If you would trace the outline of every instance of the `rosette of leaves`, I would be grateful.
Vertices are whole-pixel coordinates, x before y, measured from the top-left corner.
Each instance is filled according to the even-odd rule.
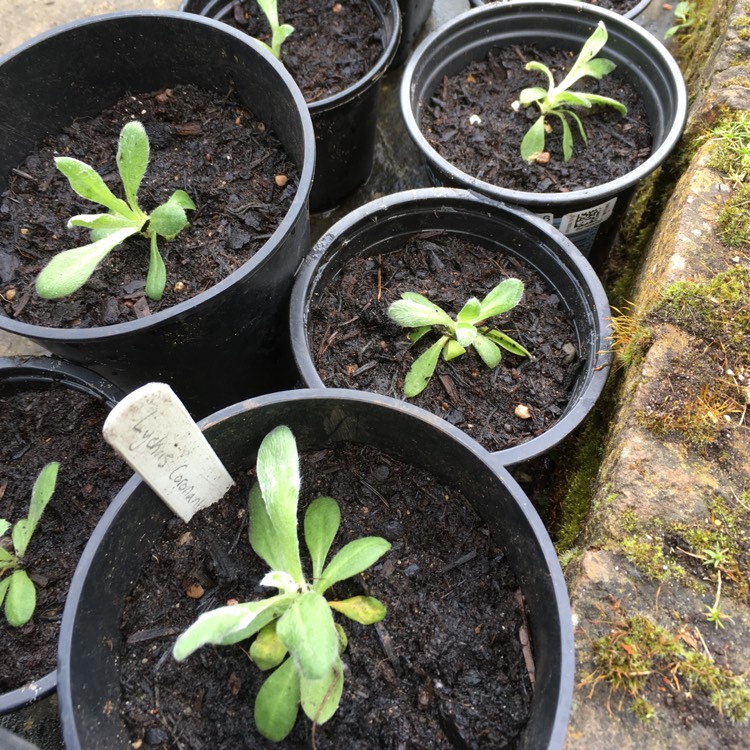
[[[24,568],[24,557],[38,523],[54,492],[60,463],[53,462],[46,465],[41,471],[34,484],[27,517],[21,519],[11,526],[10,522],[0,518],[0,608],[4,607],[5,616],[9,624],[14,627],[20,627],[26,624],[32,617],[36,607],[36,587]],[[10,529],[10,537],[5,536]]]
[[[548,85],[546,89],[542,87],[532,87],[521,90],[518,103],[525,107],[535,104],[540,111],[540,115],[522,139],[520,151],[523,160],[532,161],[545,151],[545,136],[551,127],[547,119],[552,115],[560,121],[563,131],[563,157],[566,162],[573,156],[573,138],[569,120],[574,122],[585,145],[589,143],[580,116],[569,107],[581,107],[589,109],[596,105],[612,106],[623,116],[628,112],[622,103],[612,98],[590,93],[570,90],[580,79],[587,76],[600,80],[615,69],[615,63],[608,59],[595,57],[607,42],[608,36],[604,23],[600,21],[591,36],[587,39],[571,69],[560,83],[556,85],[553,74],[547,66],[537,60],[526,63],[525,69],[539,71],[547,77]]]
[[[303,574],[297,531],[297,511],[300,483],[299,461],[294,435],[284,425],[271,431],[260,444],[257,461],[257,480],[249,495],[249,537],[252,548],[271,568],[260,584],[278,589],[278,594],[262,600],[230,605],[203,614],[176,640],[172,655],[181,661],[205,644],[231,645],[256,636],[248,653],[261,670],[273,670],[258,692],[253,711],[258,731],[272,741],[282,741],[294,726],[300,705],[310,720],[321,725],[337,711],[343,688],[343,665],[341,656],[348,642],[344,630],[333,618],[334,610],[359,623],[372,624],[385,618],[386,607],[373,596],[357,596],[339,601],[328,601],[324,595],[335,584],[365,571],[390,549],[390,543],[379,537],[364,537],[347,543],[325,564],[340,523],[340,505],[331,497],[318,497],[308,506],[304,518],[304,537],[312,566],[310,579]]]
[[[519,303],[524,290],[523,283],[518,279],[506,279],[491,290],[481,302],[473,297],[468,300],[454,319],[441,308],[419,293],[407,292],[389,306],[388,313],[392,320],[402,326],[416,329],[407,335],[414,344],[435,328],[441,333],[440,338],[415,360],[406,376],[404,384],[404,395],[408,398],[414,398],[426,388],[435,371],[441,353],[446,362],[465,354],[468,347],[473,346],[482,361],[490,368],[496,367],[501,361],[501,348],[520,356],[530,356],[529,352],[519,343],[501,331],[482,325],[488,319],[508,311]]]
[[[68,221],[68,227],[79,226],[90,229],[92,242],[80,247],[64,251],[53,257],[37,277],[36,288],[40,297],[48,299],[63,297],[73,293],[87,282],[98,265],[108,254],[131,236],[140,233],[150,240],[150,258],[145,288],[148,298],[157,301],[161,299],[166,285],[166,269],[157,244],[157,237],[171,240],[188,225],[186,210],[195,210],[195,204],[183,189],[174,191],[167,201],[147,215],[138,204],[137,193],[149,162],[150,146],[144,126],[138,121],[126,123],[120,133],[116,161],[124,190],[125,200],[115,196],[98,173],[92,167],[77,159],[69,157],[56,157],[55,164],[68,180],[72,189],[79,195],[108,209],[106,214],[79,214]]]

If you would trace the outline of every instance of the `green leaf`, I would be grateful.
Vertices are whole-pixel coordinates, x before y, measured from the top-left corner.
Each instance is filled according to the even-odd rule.
[[[584,71],[583,75],[587,75],[599,80],[611,72],[616,68],[616,64],[612,61],[606,58],[598,58],[590,61],[581,69]]]
[[[34,532],[43,512],[53,495],[55,487],[60,464],[56,462],[50,462],[43,468],[35,481],[30,502],[28,516],[16,522],[12,532],[13,546],[19,558],[24,556],[29,542]]]
[[[288,653],[287,649],[284,645],[276,632],[276,620],[273,620],[262,628],[253,642],[249,650],[249,655],[256,665],[263,671],[274,668],[280,664]]]
[[[255,724],[259,732],[268,739],[274,742],[281,742],[291,731],[296,721],[300,700],[300,678],[292,659],[287,659],[265,681],[257,694],[254,709],[254,716]]]
[[[627,108],[620,102],[612,98],[594,94],[587,94],[586,96],[592,104],[599,104],[613,107],[623,116],[627,114]]]
[[[16,567],[18,564],[18,558],[13,554],[4,548],[0,546],[0,571],[3,571],[11,567]]]
[[[9,576],[0,580],[0,608],[2,608],[8,589],[10,585],[10,580],[11,576]]]
[[[339,506],[336,500],[330,497],[321,496],[315,499],[309,506],[305,514],[304,525],[305,541],[311,557],[313,569],[313,580],[317,580],[321,575],[331,545],[339,528],[341,515]]]
[[[555,112],[561,122],[563,130],[563,157],[566,162],[572,157],[573,147],[572,135],[570,129],[566,116],[561,113]]]
[[[84,198],[103,205],[112,211],[134,219],[136,215],[124,201],[113,194],[96,171],[85,163],[70,157],[56,157],[55,162],[56,166],[67,178],[72,189],[79,195]]]
[[[268,523],[261,522],[259,531],[272,534],[271,538],[260,540],[260,547],[267,553],[272,548],[273,563],[254,546],[256,516],[261,515],[253,507],[253,493],[251,493],[251,543],[256,552],[274,568],[288,573],[299,583],[304,583],[299,554],[299,546],[297,534],[297,511],[300,482],[298,454],[294,438],[288,427],[282,426],[276,428],[265,437],[260,446],[257,459],[257,475]]]
[[[482,332],[484,336],[508,351],[519,356],[531,356],[529,352],[520,344],[510,337],[503,333],[494,329],[492,330],[483,330]]]
[[[606,28],[603,22],[599,21],[596,28],[583,45],[577,58],[570,70],[561,83],[556,87],[557,91],[563,91],[568,89],[583,76],[587,75],[588,64],[604,46],[608,38]]]
[[[155,233],[169,240],[173,239],[178,233],[188,225],[185,209],[173,195],[168,201],[154,209],[150,216],[148,231],[149,235]]]
[[[466,353],[466,349],[454,339],[451,339],[446,342],[442,352],[444,361],[450,361]]]
[[[474,342],[474,347],[480,357],[487,367],[491,369],[495,368],[501,360],[501,353],[497,345],[488,338],[479,334]]]
[[[128,203],[134,211],[138,211],[137,193],[148,164],[150,151],[148,138],[144,127],[141,122],[133,121],[127,123],[120,132],[116,161],[125,192],[126,198]]]
[[[522,90],[519,96],[519,101],[523,106],[527,106],[533,103],[541,100],[545,98],[547,94],[546,90],[540,87],[530,87]]]
[[[472,324],[480,320],[481,310],[481,305],[478,299],[471,297],[464,305],[459,312],[456,319],[458,323],[470,323]]]
[[[552,73],[548,67],[542,63],[537,61],[529,61],[525,67],[527,71],[535,71],[543,73],[546,77],[548,81],[548,89],[552,89],[554,86],[554,78]],[[549,92],[541,89],[543,98]]]
[[[294,600],[293,596],[283,594],[262,600],[222,607],[204,613],[185,631],[177,639],[173,648],[173,655],[176,660],[182,661],[200,647],[207,644],[224,645],[236,643],[249,637],[257,632],[269,622],[283,613]]]
[[[376,598],[368,596],[357,596],[339,601],[329,601],[329,606],[336,611],[344,615],[354,621],[364,625],[369,625],[381,621],[385,618],[387,610],[384,604]]]
[[[432,331],[432,326],[425,326],[418,328],[416,328],[408,333],[407,336],[412,343],[413,344],[418,342],[423,336]]]
[[[320,593],[310,591],[298,597],[277,622],[276,631],[283,644],[287,647],[301,677],[316,680],[323,678],[338,657],[338,638],[331,611],[326,600]]]
[[[339,550],[325,569],[321,577],[314,585],[314,590],[322,594],[332,585],[338,582],[349,578],[362,572],[371,566],[391,548],[391,544],[386,540],[380,537],[362,537],[347,544]]]
[[[510,278],[502,281],[489,292],[484,298],[481,303],[481,315],[480,320],[485,320],[488,318],[501,314],[515,307],[519,302],[523,294],[524,286],[520,280],[514,278]]]
[[[393,321],[405,327],[415,327],[441,325],[453,331],[454,321],[448,314],[421,294],[410,292],[406,292],[401,295],[402,299],[394,302],[389,306],[388,313]]]
[[[457,341],[461,347],[465,348],[472,345],[477,335],[477,328],[471,323],[458,323],[456,326],[456,331],[455,333]],[[477,307],[479,304],[477,300]]]
[[[174,202],[186,210],[195,210],[196,206],[194,202],[184,190],[178,189],[172,194],[168,200],[168,202]]]
[[[279,25],[277,4],[277,0],[257,0],[258,5],[266,17],[272,30],[276,29]]]
[[[526,161],[531,161],[540,153],[544,152],[545,140],[545,119],[542,114],[529,129],[522,140],[521,145],[521,156]]]
[[[4,603],[6,619],[12,627],[20,627],[26,624],[32,617],[36,606],[36,591],[33,583],[24,570],[16,570],[11,574]]]
[[[341,660],[338,656],[335,663],[331,668],[329,673],[319,680],[309,680],[304,677],[300,676],[300,700],[304,713],[316,724],[322,725],[334,715],[340,703],[343,690],[344,674]]]
[[[294,31],[294,27],[288,24],[280,24],[273,34],[273,49],[276,53],[276,56],[279,57],[280,48],[283,43]]]
[[[149,298],[155,301],[161,300],[166,286],[167,277],[165,264],[158,248],[156,234],[152,234],[150,240],[150,258],[145,288],[146,294]]]
[[[41,298],[52,299],[63,297],[77,290],[88,280],[98,264],[116,247],[129,237],[136,233],[138,229],[130,227],[118,230],[88,245],[64,251],[53,257],[36,279],[36,290]]]
[[[404,393],[407,398],[413,398],[423,391],[427,386],[435,370],[442,349],[449,340],[449,336],[443,336],[415,360],[405,378],[404,385]]]
[[[144,221],[134,219],[118,214],[85,214],[72,217],[68,222],[68,227],[79,226],[102,232],[98,238],[108,235],[115,231],[126,228],[133,228],[138,231],[142,228]]]
[[[10,522],[4,519],[0,519],[0,538],[7,533],[11,526]]]
[[[566,91],[564,92],[560,92],[556,97],[558,104],[569,104],[573,106],[580,106],[586,108],[591,108],[591,103],[587,94],[578,93],[576,92]]]

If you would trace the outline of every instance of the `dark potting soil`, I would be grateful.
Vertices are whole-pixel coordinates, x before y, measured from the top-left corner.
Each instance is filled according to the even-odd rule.
[[[573,89],[615,98],[628,108],[624,118],[612,107],[574,108],[583,123],[588,141],[586,148],[575,124],[570,122],[573,139],[573,156],[568,162],[563,161],[561,124],[555,116],[546,118],[553,131],[546,136],[545,147],[551,158],[547,164],[525,162],[520,155],[520,145],[524,135],[539,115],[536,105],[514,111],[512,105],[525,87],[547,86],[546,76],[538,72],[524,70],[527,61],[538,60],[549,67],[557,82],[561,81],[579,52],[516,45],[490,51],[486,59],[473,62],[458,74],[444,78],[430,100],[422,106],[420,128],[431,145],[451,164],[472,176],[507,189],[541,193],[557,193],[594,187],[626,175],[651,155],[652,134],[641,98],[633,86],[615,71],[599,81],[591,78],[581,79]],[[606,58],[606,45],[600,56]]]
[[[463,497],[433,478],[370,448],[352,445],[302,456],[302,508],[322,493],[336,498],[342,507],[342,525],[332,550],[364,535],[385,536],[394,548],[360,578],[338,584],[332,592],[338,598],[367,592],[387,603],[387,618],[376,626],[362,626],[337,616],[347,633],[344,694],[338,713],[316,731],[317,749],[512,747],[527,719],[532,691],[519,638],[520,628],[526,628],[519,590],[503,556]],[[202,647],[179,666],[170,655],[176,636],[202,612],[223,605],[230,599],[244,601],[270,595],[274,591],[257,585],[267,568],[248,546],[246,512],[248,480],[243,488],[210,509],[197,514],[188,526],[172,519],[126,604],[122,627],[125,643],[120,654],[125,719],[133,741],[143,739],[145,747],[233,750],[278,747],[257,734],[252,719],[254,698],[265,677],[238,647]],[[301,715],[283,747],[310,748],[311,723]]]
[[[352,259],[313,301],[309,318],[311,353],[319,375],[327,386],[371,391],[402,399],[404,379],[414,360],[437,340],[437,334],[428,334],[413,346],[407,338],[407,330],[392,322],[386,313],[390,304],[407,291],[418,291],[454,317],[471,296],[481,299],[504,278],[520,278],[526,286],[520,303],[512,310],[487,322],[515,339],[533,355],[527,359],[503,351],[502,363],[490,371],[472,348],[451,362],[440,360],[429,386],[411,401],[466,431],[492,452],[521,443],[548,429],[561,417],[582,364],[577,354],[577,340],[570,315],[540,275],[511,256],[504,256],[455,235],[435,233],[416,236],[401,250],[370,258]],[[519,416],[515,410],[520,404],[529,408],[530,417]]]
[[[20,628],[12,628],[0,614],[0,693],[12,690],[55,669],[59,628],[66,596],[75,567],[91,532],[111,500],[132,473],[102,438],[101,430],[108,411],[106,406],[93,397],[60,385],[21,387],[0,384],[0,407],[3,417],[3,437],[0,443],[0,517],[13,523],[27,515],[33,484],[42,468],[51,461],[61,462],[55,492],[38,525],[24,558],[27,571],[36,585],[37,606],[32,621]]]
[[[0,205],[0,313],[32,324],[64,328],[105,326],[139,318],[169,307],[205,291],[243,265],[261,247],[286,215],[298,185],[298,172],[274,135],[230,94],[218,95],[187,85],[150,93],[126,96],[96,118],[74,122],[61,133],[49,138],[12,173]],[[149,241],[139,235],[112,251],[82,288],[63,300],[41,300],[34,291],[34,279],[53,254],[91,242],[89,230],[66,227],[69,218],[78,214],[107,212],[104,208],[77,196],[54,164],[54,156],[73,156],[93,166],[116,195],[124,197],[115,159],[119,134],[125,122],[136,119],[144,123],[150,140],[151,160],[138,194],[141,207],[148,212],[167,199],[176,188],[184,189],[198,206],[187,214],[190,224],[174,241],[158,240],[167,270],[167,285],[162,300],[157,303],[144,296],[149,257]]]
[[[279,21],[291,25],[295,30],[281,46],[281,59],[299,87],[308,103],[316,102],[344,90],[364,77],[373,68],[385,49],[385,34],[383,26],[369,0],[282,0],[278,3]],[[270,26],[256,2],[238,2],[223,21],[270,45]]]

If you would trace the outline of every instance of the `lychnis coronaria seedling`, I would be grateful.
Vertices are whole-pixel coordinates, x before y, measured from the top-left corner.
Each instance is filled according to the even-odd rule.
[[[148,137],[142,124],[135,121],[125,124],[120,134],[116,161],[124,190],[125,201],[115,196],[100,176],[92,167],[77,159],[69,157],[59,157],[55,159],[56,166],[67,178],[73,190],[79,195],[108,209],[108,213],[78,215],[68,221],[68,227],[79,226],[90,229],[92,242],[84,246],[64,251],[54,256],[37,277],[36,290],[41,297],[49,299],[63,297],[74,292],[86,283],[100,262],[113,250],[131,236],[139,233],[150,240],[150,259],[145,288],[147,296],[153,300],[161,300],[166,284],[166,269],[157,244],[157,236],[171,241],[188,223],[185,210],[195,210],[195,204],[183,189],[174,191],[167,201],[147,215],[138,204],[137,193],[147,168],[150,152]]]
[[[533,161],[545,150],[545,134],[551,130],[547,117],[551,115],[559,119],[563,130],[563,157],[566,162],[572,157],[573,139],[568,119],[572,119],[577,127],[583,142],[587,145],[587,137],[581,120],[577,113],[567,107],[575,106],[589,109],[594,105],[605,105],[613,107],[622,115],[626,114],[626,107],[617,100],[596,94],[569,90],[573,85],[586,76],[599,80],[616,68],[615,63],[608,59],[595,57],[607,42],[608,36],[604,23],[600,21],[593,33],[586,41],[571,69],[560,83],[556,85],[553,74],[547,66],[535,60],[526,64],[526,69],[542,72],[547,78],[549,87],[531,87],[522,90],[516,107],[537,104],[540,115],[523,138],[521,144],[521,155],[524,160]]]
[[[300,483],[299,460],[294,436],[286,426],[279,426],[264,438],[257,454],[257,480],[249,496],[249,535],[252,549],[272,568],[259,583],[278,590],[278,594],[261,600],[225,606],[201,615],[177,640],[172,653],[179,662],[205,644],[230,645],[255,637],[248,654],[261,670],[273,670],[260,688],[255,703],[254,716],[257,729],[271,741],[282,741],[294,727],[300,705],[307,716],[318,725],[328,721],[338,708],[342,693],[344,674],[341,656],[348,642],[343,629],[333,618],[333,610],[361,624],[373,624],[385,618],[386,607],[373,596],[356,596],[339,601],[328,600],[324,595],[335,584],[365,571],[390,549],[391,544],[381,537],[364,537],[344,544],[326,565],[326,560],[340,524],[340,507],[332,497],[318,497],[308,506],[304,518],[304,537],[313,570],[308,578],[303,572],[297,532],[297,512]]]
[[[481,302],[476,298],[470,298],[459,312],[455,320],[447,313],[421,294],[410,292],[403,293],[400,300],[392,302],[387,313],[399,325],[416,329],[408,335],[413,344],[435,328],[441,332],[440,338],[414,361],[405,379],[404,394],[407,398],[415,397],[426,388],[436,368],[440,355],[447,361],[463,355],[468,347],[473,346],[479,356],[488,367],[495,368],[501,360],[501,348],[520,356],[530,356],[528,351],[516,341],[501,331],[482,325],[487,319],[508,311],[518,304],[523,293],[523,283],[517,279],[506,279],[490,291]]]

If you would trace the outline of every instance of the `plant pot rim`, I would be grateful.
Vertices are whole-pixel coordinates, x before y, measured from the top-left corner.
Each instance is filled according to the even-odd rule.
[[[0,329],[29,338],[81,343],[101,341],[123,334],[155,327],[187,313],[221,294],[238,280],[269,262],[282,238],[292,233],[301,215],[306,212],[314,171],[315,151],[313,127],[307,106],[297,85],[280,62],[254,39],[212,19],[178,11],[133,10],[105,14],[79,19],[40,34],[0,57],[0,72],[5,63],[29,53],[32,48],[71,31],[84,27],[117,25],[118,21],[142,17],[171,20],[178,23],[203,25],[230,35],[253,49],[287,85],[301,119],[304,142],[304,157],[300,172],[298,189],[286,214],[273,233],[249,260],[215,285],[191,298],[146,317],[112,325],[87,328],[59,328],[36,325],[0,315]]]
[[[437,208],[448,204],[460,208],[488,209],[522,217],[533,230],[544,235],[560,247],[562,260],[567,260],[568,266],[579,270],[587,285],[590,296],[590,308],[597,330],[597,340],[590,343],[597,360],[590,363],[590,378],[576,402],[550,429],[538,436],[519,444],[493,452],[486,451],[501,465],[509,467],[543,454],[577,429],[600,395],[607,379],[611,363],[611,354],[608,339],[611,330],[609,302],[605,291],[596,273],[579,249],[567,238],[543,219],[524,208],[493,200],[487,196],[458,188],[433,187],[409,190],[375,199],[344,216],[323,234],[306,258],[297,273],[290,300],[290,334],[297,367],[305,382],[312,388],[325,388],[312,359],[307,341],[304,322],[308,305],[307,293],[321,270],[323,258],[336,239],[355,227],[377,222],[380,215],[392,214],[396,215],[410,205],[419,203]],[[406,400],[394,399],[417,408]],[[431,415],[436,419],[444,421],[436,415]]]
[[[633,19],[641,13],[651,4],[652,0],[639,0],[634,6],[624,13],[612,11],[623,17]],[[470,0],[470,4],[474,7],[480,7],[495,2],[499,2],[503,0]],[[593,0],[577,0],[580,2],[590,2]]]
[[[501,3],[491,3],[473,8],[453,18],[426,37],[412,54],[406,64],[401,82],[400,97],[401,110],[407,129],[423,156],[437,165],[439,169],[461,184],[494,196],[499,200],[547,209],[563,206],[575,201],[599,200],[614,196],[635,185],[659,166],[673,149],[681,136],[687,116],[687,90],[680,68],[668,50],[649,32],[627,17],[589,3],[575,0],[511,0]],[[582,24],[594,24],[604,21],[608,29],[626,33],[652,54],[675,84],[675,115],[662,142],[645,161],[620,178],[589,188],[560,192],[539,193],[505,188],[474,177],[452,165],[432,148],[423,134],[415,117],[412,102],[414,87],[413,78],[430,48],[483,23],[491,25],[497,15],[498,25],[504,18],[527,15],[536,29],[540,26],[540,13],[564,19],[576,20]],[[554,28],[554,19],[548,18],[548,25]]]
[[[383,7],[390,6],[393,25],[392,33],[385,39],[384,48],[376,63],[369,69],[365,75],[341,91],[319,100],[305,104],[312,114],[317,114],[338,108],[343,104],[360,96],[363,88],[367,88],[380,79],[387,71],[396,53],[401,35],[402,27],[401,14],[397,0],[381,0]],[[195,13],[204,18],[214,18],[214,16],[203,16],[204,11],[213,12],[218,5],[225,3],[218,11],[224,11],[228,6],[238,4],[242,0],[206,0],[200,11],[186,11],[188,0],[182,0],[179,6],[179,12],[191,14]],[[237,32],[251,38],[249,34],[239,31]],[[370,4],[374,4],[378,0],[369,0]]]
[[[226,407],[205,418],[198,423],[202,430],[208,430],[253,410],[274,412],[273,407],[285,403],[296,403],[302,421],[306,412],[305,405],[318,401],[331,402],[331,412],[335,420],[338,404],[353,404],[355,416],[361,408],[385,410],[419,422],[432,433],[439,433],[449,438],[456,447],[473,461],[479,461],[504,484],[521,516],[545,565],[544,586],[551,585],[554,600],[548,604],[559,615],[559,627],[555,627],[555,650],[559,649],[559,667],[554,668],[554,674],[559,676],[554,689],[555,705],[547,747],[558,750],[563,747],[572,703],[575,668],[575,653],[572,611],[565,581],[557,554],[541,519],[526,495],[504,466],[495,461],[491,454],[469,436],[438,417],[403,401],[370,393],[344,389],[298,389],[267,394]],[[72,663],[70,657],[85,580],[96,560],[101,544],[129,498],[143,483],[137,475],[129,480],[114,499],[100,520],[81,556],[67,600],[62,622],[59,644],[59,665],[60,681],[58,692],[64,734],[67,748],[83,748],[76,718],[71,678]],[[335,423],[326,429],[336,442],[363,438],[350,435],[350,426]],[[260,416],[250,424],[264,424],[268,417]],[[542,613],[535,611],[531,615],[539,621],[545,620]]]
[[[0,383],[59,383],[98,399],[111,408],[122,398],[123,392],[103,377],[84,367],[57,358],[44,356],[25,356],[21,357],[0,357]],[[18,688],[0,694],[0,715],[16,711],[52,693],[57,687],[57,670],[55,669]]]

